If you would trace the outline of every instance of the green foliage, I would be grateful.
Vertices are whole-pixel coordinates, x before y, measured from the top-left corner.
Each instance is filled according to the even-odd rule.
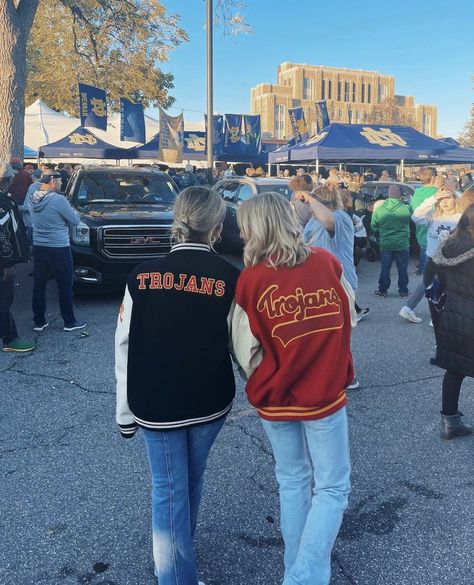
[[[41,0],[28,43],[28,78],[25,102],[30,103],[38,96],[55,109],[78,116],[78,81],[106,88],[112,110],[117,110],[120,96],[148,105],[160,105],[166,108],[173,104],[174,99],[169,93],[173,86],[173,74],[161,71],[158,64],[167,61],[171,51],[189,38],[179,24],[179,17],[168,13],[162,3],[156,0]]]

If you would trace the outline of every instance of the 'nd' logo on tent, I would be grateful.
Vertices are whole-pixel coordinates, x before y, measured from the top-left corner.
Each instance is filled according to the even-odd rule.
[[[389,128],[381,128],[378,130],[374,128],[364,127],[361,133],[371,144],[375,144],[383,147],[398,146],[407,147],[408,145],[405,140],[398,135]]]

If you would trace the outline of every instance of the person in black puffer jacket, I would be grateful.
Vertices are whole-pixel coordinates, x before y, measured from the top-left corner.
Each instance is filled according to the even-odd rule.
[[[441,291],[446,295],[439,319],[434,319],[437,347],[436,364],[446,371],[443,382],[442,397],[442,438],[451,439],[457,436],[468,436],[474,431],[460,420],[462,415],[458,410],[458,405],[461,386],[465,376],[474,377],[474,205],[470,205],[464,212],[456,228],[445,242],[439,248],[433,259]]]

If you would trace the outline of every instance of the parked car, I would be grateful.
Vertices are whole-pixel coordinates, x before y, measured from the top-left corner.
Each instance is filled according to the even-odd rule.
[[[410,202],[415,190],[415,186],[409,184],[392,181],[388,181],[384,182],[380,181],[371,181],[363,184],[360,193],[362,201],[365,203],[365,207],[370,203],[380,198],[386,199],[388,196],[388,190],[391,185],[398,185],[402,190],[402,200],[408,203]]]
[[[123,286],[129,273],[137,264],[148,259],[165,255],[170,251],[171,243],[170,239],[173,216],[172,210],[178,191],[172,179],[164,172],[152,168],[108,167],[99,166],[82,168],[72,173],[65,194],[74,208],[79,212],[81,219],[80,224],[71,230],[71,245],[73,257],[75,283],[93,290],[102,289],[113,290]]]
[[[237,224],[236,215],[238,205],[243,201],[247,200],[258,193],[273,191],[279,193],[290,201],[292,191],[289,187],[289,180],[277,178],[252,178],[235,176],[231,178],[227,178],[218,182],[215,186],[216,191],[222,196],[226,204],[226,214],[223,227],[222,238],[219,249],[223,251],[229,251],[240,252],[243,247],[243,243],[240,238],[240,231]]]

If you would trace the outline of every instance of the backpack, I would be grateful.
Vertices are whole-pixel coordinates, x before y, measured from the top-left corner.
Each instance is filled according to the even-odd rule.
[[[0,265],[11,265],[29,261],[29,246],[24,225],[15,202],[9,196],[0,191]]]

